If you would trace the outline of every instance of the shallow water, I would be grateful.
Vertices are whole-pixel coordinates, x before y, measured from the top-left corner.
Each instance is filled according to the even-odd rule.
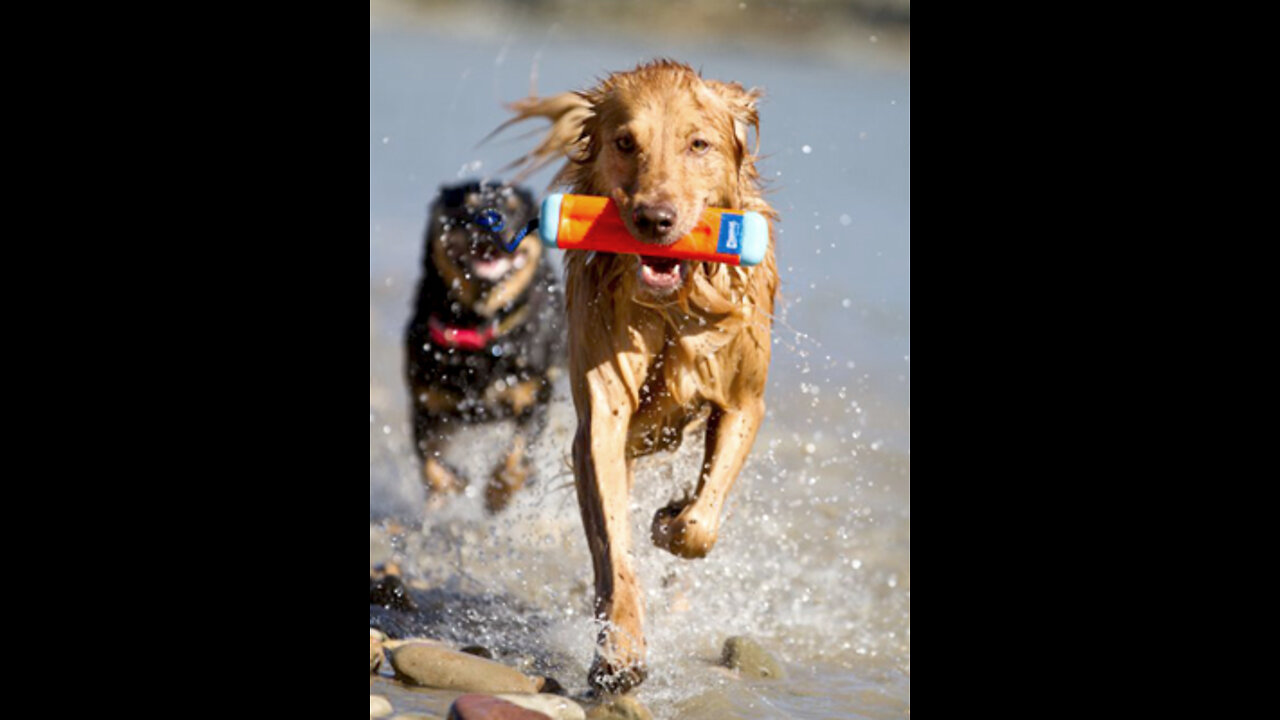
[[[440,183],[491,174],[532,146],[519,128],[478,149],[474,145],[505,118],[500,104],[526,95],[534,63],[541,94],[588,86],[598,76],[655,56],[679,57],[713,77],[763,87],[761,173],[772,180],[770,200],[783,216],[777,235],[782,294],[764,427],[731,497],[717,547],[705,560],[682,561],[644,542],[653,512],[693,483],[701,450],[696,436],[677,454],[646,458],[638,465],[632,515],[638,575],[646,594],[650,676],[637,695],[660,718],[884,718],[910,715],[910,509],[909,66],[904,56],[855,52],[839,55],[658,42],[589,40],[562,29],[506,19],[466,26],[370,29],[370,563],[395,558],[437,604],[414,630],[491,649],[505,661],[553,675],[573,693],[583,692],[595,633],[590,613],[591,569],[566,456],[573,428],[566,390],[561,382],[550,428],[534,446],[540,480],[497,519],[485,516],[477,493],[427,515],[412,456],[400,340],[412,297],[426,206]],[[780,680],[744,680],[714,664],[726,636],[751,635],[783,661],[788,677]],[[460,432],[450,459],[480,478],[506,442],[506,427]],[[388,695],[397,710],[442,714],[451,694],[400,688],[378,679],[372,691]],[[421,530],[392,538],[382,522],[390,516]],[[551,176],[546,170],[528,183],[540,192]]]

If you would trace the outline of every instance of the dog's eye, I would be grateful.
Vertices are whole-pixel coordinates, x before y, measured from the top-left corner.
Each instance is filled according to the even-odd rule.
[[[699,138],[692,140],[690,148],[697,154],[703,154],[711,148],[710,143],[703,139]]]
[[[635,142],[633,137],[629,135],[620,135],[615,141],[615,145],[620,152],[629,154],[634,151],[636,147]]]

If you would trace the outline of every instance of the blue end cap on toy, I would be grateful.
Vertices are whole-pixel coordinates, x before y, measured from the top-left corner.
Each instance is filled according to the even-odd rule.
[[[552,248],[557,247],[557,239],[563,194],[558,193],[549,195],[543,201],[540,214],[539,233],[544,246]]]
[[[763,261],[768,247],[769,237],[769,226],[765,217],[758,212],[748,211],[743,213],[743,233],[742,248],[739,261],[741,266],[751,266],[756,265]]]

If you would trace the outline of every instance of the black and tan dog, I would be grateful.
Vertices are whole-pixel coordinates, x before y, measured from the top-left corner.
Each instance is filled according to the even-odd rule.
[[[493,472],[485,492],[486,506],[492,511],[500,510],[529,477],[528,447],[545,424],[554,367],[563,363],[563,303],[558,281],[535,234],[510,253],[504,250],[538,210],[531,195],[523,189],[491,182],[470,182],[444,188],[430,208],[415,312],[406,332],[406,373],[412,400],[416,444],[425,481],[435,497],[460,490],[467,481],[442,461],[441,452],[452,428],[461,423],[482,423],[514,417],[517,429],[513,445]]]

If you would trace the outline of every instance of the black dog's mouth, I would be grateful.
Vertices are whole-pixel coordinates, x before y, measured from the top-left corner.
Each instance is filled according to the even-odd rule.
[[[473,257],[470,261],[470,266],[473,274],[480,279],[489,282],[495,282],[506,276],[515,266],[515,260],[512,256],[499,254],[486,257]]]
[[[521,253],[509,254],[501,250],[498,240],[486,233],[464,232],[454,235],[449,245],[449,254],[453,262],[479,281],[489,283],[497,283],[513,271],[523,266],[527,261]]]
[[[642,284],[652,289],[667,292],[678,288],[683,281],[685,272],[685,265],[680,259],[642,255],[640,259],[639,278]]]

